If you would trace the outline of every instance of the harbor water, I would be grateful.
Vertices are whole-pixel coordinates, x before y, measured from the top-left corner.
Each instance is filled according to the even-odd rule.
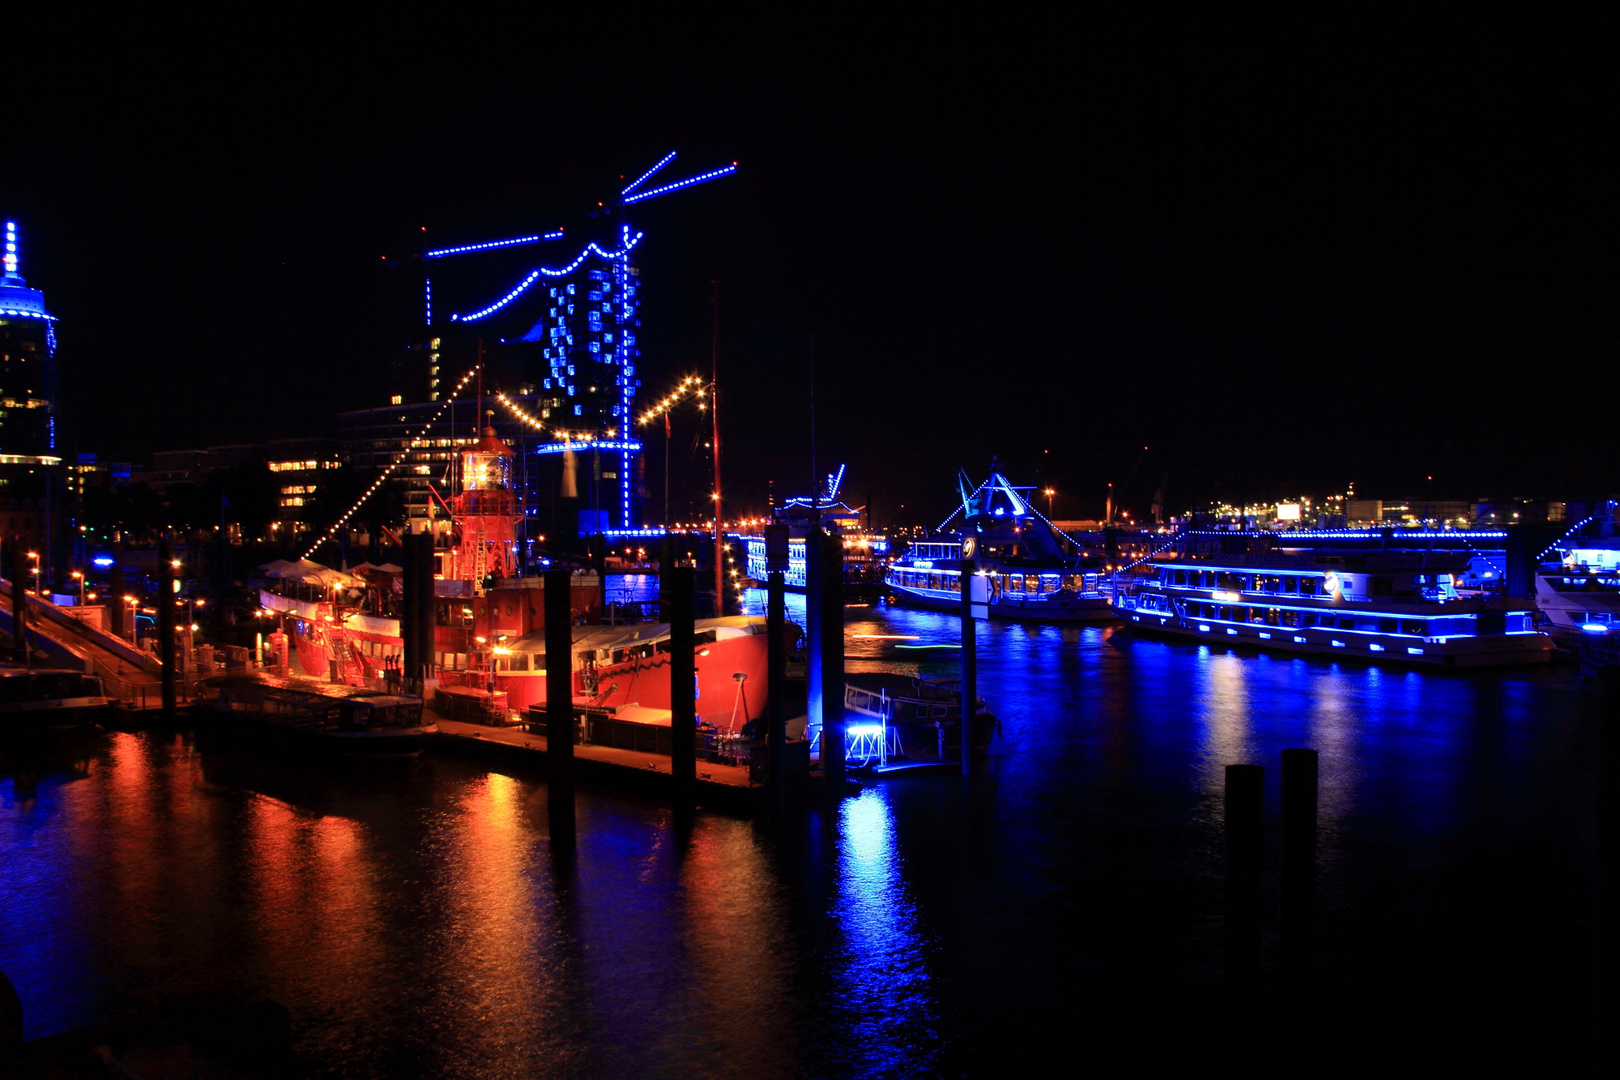
[[[1142,1074],[1173,1065],[1218,1069],[1287,1052],[1300,1073],[1379,1067],[1385,1073],[1523,1064],[1555,1076],[1583,1069],[1590,1042],[1598,738],[1595,693],[1568,667],[1452,675],[1330,663],[1138,638],[1119,628],[980,623],[978,686],[1000,721],[982,776],[920,775],[880,779],[837,805],[755,822],[701,811],[687,830],[658,804],[605,790],[580,791],[577,851],[560,855],[549,837],[544,779],[431,752],[413,764],[334,768],[267,756],[198,731],[107,733],[47,752],[7,751],[0,779],[0,967],[19,989],[30,1039],[199,992],[271,997],[291,1010],[297,1075],[359,1077],[742,1076],[998,1076],[1030,1069]],[[1274,934],[1267,930],[1266,985],[1253,1000],[1226,994],[1221,972],[1223,766],[1249,762],[1267,767],[1268,928],[1275,925],[1279,753],[1293,746],[1321,752],[1320,828],[1314,982],[1302,993],[1277,988]],[[881,606],[847,608],[849,669],[953,674],[959,626],[947,615]]]

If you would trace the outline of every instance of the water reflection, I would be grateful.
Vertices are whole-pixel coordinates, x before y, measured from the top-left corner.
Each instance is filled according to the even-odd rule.
[[[1186,991],[1187,1016],[1219,981],[1220,767],[1243,760],[1265,765],[1274,826],[1280,750],[1299,745],[1321,751],[1321,949],[1342,994],[1331,1013],[1346,1023],[1332,1045],[1367,1038],[1413,970],[1429,979],[1420,1002],[1495,999],[1530,1010],[1517,1027],[1574,1047],[1583,1005],[1553,991],[1582,985],[1587,909],[1575,904],[1590,872],[1593,728],[1582,720],[1580,679],[1564,671],[1455,675],[1344,665],[1138,638],[1113,628],[980,623],[980,689],[1003,725],[984,776],[893,779],[852,799],[771,825],[705,814],[683,824],[655,804],[582,788],[576,852],[553,848],[542,781],[438,755],[401,769],[330,768],[174,735],[107,735],[66,754],[0,763],[0,966],[20,987],[30,1038],[68,1029],[171,995],[218,989],[277,997],[294,1012],[299,1073],[369,1077],[996,1074],[1012,1071],[1004,1056],[1159,1044],[1166,986]],[[884,606],[847,609],[849,667],[953,674],[957,654],[899,650],[892,634],[931,645],[958,642],[952,615]],[[1548,1003],[1537,1012],[1476,957],[1480,943],[1538,973]],[[790,618],[803,619],[803,596],[789,596]]]
[[[938,1043],[938,1016],[928,969],[928,945],[918,926],[918,911],[901,877],[901,863],[890,805],[883,791],[869,790],[839,806],[838,893],[832,913],[844,938],[837,962],[838,1008],[845,1018],[841,1040],[854,1075],[891,1075],[898,1071],[916,1074],[928,1073],[929,1049]]]

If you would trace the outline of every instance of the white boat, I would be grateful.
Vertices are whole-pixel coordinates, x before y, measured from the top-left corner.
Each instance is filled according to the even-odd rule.
[[[963,532],[955,536],[934,536],[913,543],[904,556],[888,567],[884,578],[894,600],[929,608],[957,612],[961,603],[962,536],[968,536],[975,549],[970,553],[983,586],[973,603],[982,604],[987,617],[1039,621],[1107,621],[1114,617],[1103,590],[1103,566],[1083,554],[1075,542],[1061,533],[1035,509],[1023,493],[1032,489],[1016,487],[994,469],[988,480],[970,493],[965,478],[961,486]]]
[[[1418,666],[1447,668],[1542,663],[1553,657],[1553,641],[1534,627],[1534,612],[1527,601],[1460,597],[1455,584],[1465,562],[1417,555],[1182,552],[1149,561],[1116,582],[1115,612],[1133,628],[1220,645],[1242,645],[1269,650]]]

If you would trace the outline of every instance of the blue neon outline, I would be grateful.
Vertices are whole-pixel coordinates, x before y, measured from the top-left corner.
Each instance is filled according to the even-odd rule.
[[[456,254],[514,246],[562,238],[565,233],[561,228],[548,233],[461,246],[424,252],[424,257],[434,259]]]
[[[734,163],[723,168],[695,176],[685,180],[666,185],[626,197],[622,200],[627,204],[637,202],[654,196],[728,175],[737,171],[737,167]]]
[[[666,165],[676,157],[676,151],[671,151],[667,155],[621,191],[621,196],[628,195],[642,183]]]
[[[629,234],[629,229],[627,225],[622,229],[623,247],[617,251],[609,252],[602,249],[592,240],[575,260],[562,269],[537,268],[519,285],[500,300],[490,306],[468,315],[452,315],[450,320],[465,323],[479,320],[500,309],[521,294],[543,275],[550,277],[563,277],[577,269],[593,251],[607,261],[624,258],[644,237],[644,233],[638,231],[633,238]]]

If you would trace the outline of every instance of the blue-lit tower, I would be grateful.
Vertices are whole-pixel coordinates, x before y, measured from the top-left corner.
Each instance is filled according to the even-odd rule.
[[[20,272],[20,247],[16,222],[4,222],[4,247],[0,273],[0,455],[34,457],[53,454],[56,444],[55,415],[55,318],[48,313],[42,291],[28,287]]]
[[[675,158],[673,151],[602,204],[592,220],[610,225],[611,231],[573,247],[562,229],[425,251],[424,312],[428,328],[429,392],[433,401],[440,381],[456,378],[457,372],[439,372],[444,340],[477,337],[513,350],[535,349],[534,362],[521,365],[531,377],[513,379],[507,389],[522,399],[526,420],[538,423],[540,440],[531,454],[566,454],[588,443],[595,455],[611,455],[612,466],[590,480],[612,483],[612,503],[598,523],[608,529],[635,527],[636,458],[641,446],[630,433],[639,379],[640,280],[632,256],[645,235],[633,224],[634,207],[645,200],[735,173],[735,163],[675,182],[648,187],[649,181]],[[547,253],[563,248],[563,258],[534,262],[499,297],[462,309],[449,306],[455,301],[434,292],[433,270],[440,259],[502,254],[533,245]]]

